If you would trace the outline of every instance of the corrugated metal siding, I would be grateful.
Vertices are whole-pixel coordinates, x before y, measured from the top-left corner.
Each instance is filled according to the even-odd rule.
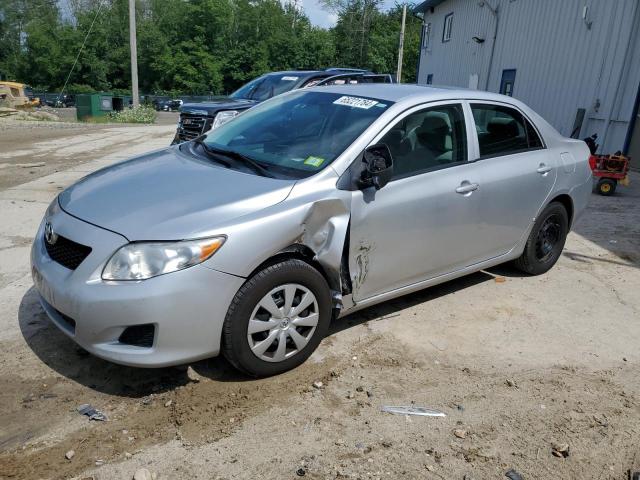
[[[622,148],[640,79],[640,0],[489,0],[499,8],[499,27],[488,86],[489,91],[498,91],[503,69],[517,69],[513,95],[528,104],[544,117],[564,135],[570,135],[577,109],[585,108],[587,113],[581,133],[582,137],[597,131],[602,138],[609,113],[613,111],[603,151],[611,152]],[[425,83],[427,74],[433,74],[433,83],[468,87],[470,74],[479,74],[478,88],[485,88],[495,19],[487,7],[474,0],[449,0],[436,7],[433,14],[425,13],[425,21],[432,23],[431,49],[421,52],[421,61],[419,83]],[[451,42],[441,43],[445,15],[454,12]],[[589,8],[588,20],[593,22],[588,29],[582,16],[585,3]],[[617,83],[622,74],[620,93],[614,103]],[[477,44],[470,39],[474,36],[486,39],[483,44]],[[631,42],[628,57],[624,57],[630,38]]]

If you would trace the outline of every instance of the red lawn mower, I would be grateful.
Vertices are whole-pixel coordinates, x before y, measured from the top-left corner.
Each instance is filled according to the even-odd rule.
[[[620,152],[610,155],[595,154],[599,146],[596,142],[597,138],[597,133],[584,140],[587,144],[591,152],[589,160],[589,164],[594,176],[598,178],[596,188],[599,194],[606,196],[612,195],[615,191],[618,183],[624,186],[629,186],[629,181],[628,174],[630,163],[630,158],[625,156]]]

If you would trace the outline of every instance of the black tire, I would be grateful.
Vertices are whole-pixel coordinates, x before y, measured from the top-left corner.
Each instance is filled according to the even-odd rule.
[[[616,179],[606,178],[601,178],[597,184],[597,189],[598,193],[604,196],[608,196],[613,195],[616,189],[617,183]]]
[[[224,322],[222,343],[224,355],[233,366],[251,376],[264,377],[279,374],[292,369],[303,363],[315,350],[326,335],[332,317],[332,302],[330,289],[323,275],[311,265],[301,260],[293,259],[273,264],[260,271],[246,281],[236,294],[229,308]],[[317,300],[318,314],[318,322],[307,344],[290,358],[276,362],[263,361],[251,349],[248,337],[248,327],[253,311],[267,294],[279,286],[293,283],[300,285],[311,291]]]
[[[558,202],[552,202],[545,208],[537,219],[531,231],[522,254],[514,263],[519,270],[531,275],[539,275],[547,272],[557,261],[564,247],[569,227],[568,214],[564,206]]]

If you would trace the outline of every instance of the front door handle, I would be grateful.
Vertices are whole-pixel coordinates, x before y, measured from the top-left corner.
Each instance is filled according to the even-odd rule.
[[[478,189],[479,188],[479,184],[475,183],[471,183],[467,181],[463,181],[460,186],[455,189],[456,193],[463,194],[468,194]]]
[[[553,167],[547,166],[543,163],[542,162],[539,166],[539,169],[538,167],[537,172],[543,175],[544,175],[551,171]]]

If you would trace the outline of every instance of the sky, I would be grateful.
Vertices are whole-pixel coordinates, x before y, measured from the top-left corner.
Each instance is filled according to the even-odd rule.
[[[333,13],[323,10],[318,0],[302,0],[301,2],[305,13],[309,18],[312,24],[320,27],[327,28],[334,26],[337,20],[337,16]],[[386,10],[392,7],[396,2],[396,0],[384,0],[380,6],[381,10]]]
[[[323,9],[320,4],[319,0],[297,0],[301,3],[305,13],[309,18],[312,24],[324,28],[329,28],[335,25],[337,19],[337,15]],[[69,4],[69,0],[57,0],[62,12],[63,18],[66,18],[71,10]],[[380,6],[381,10],[386,10],[392,7],[396,2],[396,0],[384,0]]]

